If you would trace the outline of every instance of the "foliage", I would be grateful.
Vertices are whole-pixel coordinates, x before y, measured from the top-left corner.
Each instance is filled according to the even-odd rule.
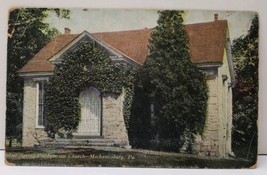
[[[8,40],[7,63],[7,94],[6,101],[7,99],[6,122],[6,132],[7,136],[19,136],[21,131],[15,128],[22,122],[23,90],[23,81],[18,75],[18,71],[41,49],[56,35],[58,34],[58,31],[52,28],[46,23],[44,21],[48,15],[47,11],[52,11],[56,13],[60,17],[67,18],[69,14],[68,10],[51,9],[31,8],[24,9],[15,9],[10,11],[8,25]]]
[[[80,119],[80,109],[79,98],[80,92],[88,87],[95,87],[103,94],[107,94],[111,93],[115,94],[119,94],[123,92],[123,88],[125,89],[126,97],[124,115],[126,124],[128,127],[129,113],[131,102],[132,86],[133,88],[132,82],[134,75],[133,69],[128,66],[120,64],[121,65],[114,65],[111,63],[111,59],[98,48],[96,47],[94,42],[82,41],[75,46],[75,49],[71,50],[64,54],[61,64],[56,69],[54,74],[48,83],[47,88],[45,107],[46,125],[47,132],[52,135],[56,133],[61,129],[72,132],[76,130]]]
[[[147,82],[143,80],[144,76],[141,70],[137,71],[136,80],[134,83],[134,91],[132,107],[131,116],[130,120],[129,137],[130,145],[137,148],[150,148],[151,132],[152,134],[151,128],[152,130],[153,121],[151,121],[150,105],[150,101],[148,97],[147,93],[143,87],[143,83]]]
[[[146,123],[150,120],[150,126],[145,133],[151,138],[151,145],[159,144],[156,149],[160,149],[173,151],[177,151],[182,147],[186,129],[192,134],[202,133],[205,125],[207,101],[207,96],[206,77],[204,73],[199,70],[197,66],[192,63],[190,59],[187,36],[184,25],[181,11],[161,11],[159,14],[158,25],[153,31],[149,47],[150,53],[141,72],[142,77],[139,80],[139,91],[143,94],[141,99],[137,97],[134,103],[135,108],[134,117],[138,119],[132,124],[138,128],[141,124]],[[142,102],[146,102],[143,106],[137,105]],[[150,111],[149,106],[153,107],[155,111]],[[140,110],[140,115],[147,115],[143,117],[137,115]],[[134,133],[138,139],[138,133]]]
[[[234,40],[233,46],[233,50],[234,60],[236,65],[237,83],[234,88],[233,95],[234,106],[233,107],[233,123],[234,127],[233,132],[233,148],[237,156],[241,156],[245,158],[256,158],[257,154],[257,129],[258,107],[258,63],[259,59],[258,54],[258,44],[259,40],[258,35],[259,23],[258,18],[259,17],[255,16],[252,21],[251,27],[246,35]]]

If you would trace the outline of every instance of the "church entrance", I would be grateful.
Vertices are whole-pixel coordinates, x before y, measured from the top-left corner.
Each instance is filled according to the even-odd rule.
[[[80,100],[81,110],[81,119],[78,127],[77,134],[77,135],[88,136],[100,136],[101,134],[101,95],[99,91],[96,88],[90,87],[80,93],[79,102]]]

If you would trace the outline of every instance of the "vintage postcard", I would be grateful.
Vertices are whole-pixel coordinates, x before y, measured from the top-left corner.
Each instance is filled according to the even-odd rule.
[[[27,166],[74,166],[97,167],[134,167],[157,168],[252,168],[256,166],[257,155],[258,81],[258,48],[259,38],[258,34],[259,24],[257,12],[233,11],[169,10],[119,9],[80,9],[18,8],[9,10],[8,33],[7,77],[6,146],[6,161],[8,165]]]

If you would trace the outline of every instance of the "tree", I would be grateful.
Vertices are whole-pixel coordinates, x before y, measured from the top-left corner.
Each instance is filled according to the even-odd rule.
[[[235,71],[236,73],[237,83],[233,90],[233,99],[234,103],[233,108],[233,149],[237,155],[245,158],[249,158],[256,159],[257,153],[257,129],[258,107],[258,64],[259,60],[258,53],[258,44],[259,40],[258,35],[259,23],[258,18],[256,15],[252,20],[251,27],[246,35],[234,40],[233,45],[233,49],[234,61],[236,66]]]
[[[207,101],[208,97],[207,96],[206,77],[204,73],[200,71],[198,67],[191,62],[189,53],[187,33],[186,33],[184,23],[183,25],[182,11],[167,10],[159,12],[158,26],[153,30],[149,47],[150,52],[142,70],[139,87],[149,100],[150,105],[141,105],[144,106],[150,106],[150,110],[151,116],[147,116],[146,119],[151,117],[151,128],[146,132],[151,132],[152,145],[159,145],[154,149],[177,151],[180,149],[183,144],[184,137],[190,138],[195,134],[204,132],[203,131],[205,124]],[[136,111],[143,111],[140,108]],[[138,105],[138,102],[133,103]]]
[[[22,79],[18,75],[18,71],[41,49],[56,35],[59,33],[56,29],[52,28],[44,21],[48,16],[48,11],[53,11],[59,16],[57,17],[68,18],[69,10],[32,8],[27,8],[25,9],[15,9],[10,11],[8,25],[8,41],[7,64],[7,94],[6,98],[7,102],[6,119],[6,132],[7,136],[19,136],[21,131],[18,126],[22,122],[23,90],[23,83]]]

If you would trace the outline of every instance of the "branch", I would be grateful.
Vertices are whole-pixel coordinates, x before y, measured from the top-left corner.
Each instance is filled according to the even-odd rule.
[[[34,18],[27,21],[23,22],[18,22],[16,21],[15,23],[7,25],[10,26],[16,26],[24,24],[27,24],[39,19],[42,19],[40,18]]]
[[[12,38],[13,35],[15,31],[15,24],[14,26],[11,33],[8,33],[8,37],[11,38]],[[17,17],[15,23],[17,23],[20,15],[21,10],[20,9],[17,15]],[[9,24],[9,26],[10,26],[10,25]]]

